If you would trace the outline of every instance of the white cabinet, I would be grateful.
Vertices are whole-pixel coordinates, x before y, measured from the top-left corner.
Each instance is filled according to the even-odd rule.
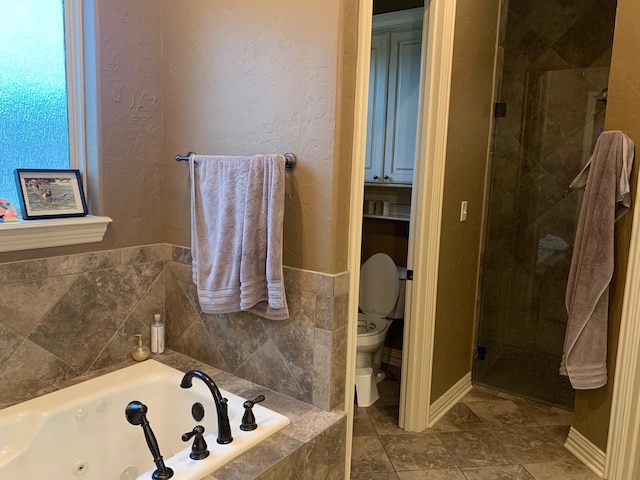
[[[374,16],[371,55],[367,141],[365,168],[365,183],[412,184],[416,149],[422,33],[422,8]]]

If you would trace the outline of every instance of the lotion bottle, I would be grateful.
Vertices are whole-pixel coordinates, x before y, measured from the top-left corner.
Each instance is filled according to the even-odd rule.
[[[161,314],[154,314],[154,322],[151,326],[151,353],[162,353],[165,348],[164,344],[165,340],[165,327],[161,320]]]
[[[137,344],[132,350],[131,354],[133,359],[137,361],[142,361],[148,358],[149,354],[149,348],[142,344],[142,334],[136,334],[135,337],[137,337]]]

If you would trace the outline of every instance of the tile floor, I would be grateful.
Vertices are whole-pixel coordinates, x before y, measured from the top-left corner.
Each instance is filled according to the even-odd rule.
[[[379,384],[381,398],[369,408],[355,408],[351,480],[598,480],[596,476],[563,447],[572,417],[571,412],[503,394],[483,387],[476,387],[467,395],[431,429],[419,434],[406,432],[397,427],[399,390],[399,383],[394,377]]]

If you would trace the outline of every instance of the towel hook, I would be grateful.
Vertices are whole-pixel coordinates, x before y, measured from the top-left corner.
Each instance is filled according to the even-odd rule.
[[[285,168],[289,170],[293,169],[297,163],[297,159],[296,154],[289,152],[283,154],[285,161]],[[185,155],[176,155],[175,158],[177,162],[185,161],[189,161],[190,156],[197,153],[190,151]]]

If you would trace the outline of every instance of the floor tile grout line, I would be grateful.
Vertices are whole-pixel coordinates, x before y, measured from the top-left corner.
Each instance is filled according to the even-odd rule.
[[[560,446],[563,442],[546,429],[548,428],[566,426],[561,423],[557,425],[544,425],[530,417],[531,412],[523,412],[523,407],[528,406],[524,402],[521,404],[510,399],[495,397],[489,400],[476,400],[468,403],[474,403],[491,401],[510,402],[520,411],[520,418],[525,417],[525,424],[519,423],[498,425],[492,424],[474,414],[483,425],[479,428],[437,431],[429,430],[416,435],[429,434],[434,435],[440,442],[456,466],[450,468],[460,471],[465,478],[470,478],[465,474],[463,469],[475,468],[514,467],[523,471],[529,478],[534,479],[531,473],[525,468],[523,463],[519,463],[514,459],[507,463],[488,463],[480,465],[462,466],[447,447],[440,439],[440,435],[449,433],[486,432],[495,437],[502,448],[507,448],[500,436],[500,432],[512,428],[535,429],[546,431],[549,435],[549,439]],[[371,415],[371,407],[365,408],[366,419],[372,426],[376,436],[383,449],[386,458],[393,469],[396,476],[400,473],[410,471],[438,470],[443,468],[407,470],[397,468],[391,460],[388,448],[381,442],[381,437],[388,437],[409,435],[413,432],[402,433],[393,431],[394,426],[374,421]],[[394,405],[390,406],[383,403],[377,407],[388,411],[398,407]],[[543,462],[528,462],[528,464],[550,464],[560,460],[550,460]],[[472,411],[466,402],[460,402]],[[392,431],[386,431],[390,426]]]

